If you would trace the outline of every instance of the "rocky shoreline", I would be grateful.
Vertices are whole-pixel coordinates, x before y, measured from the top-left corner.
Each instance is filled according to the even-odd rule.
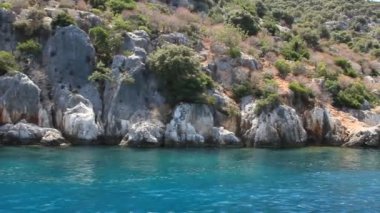
[[[350,122],[342,123],[340,118],[332,115],[329,106],[322,103],[314,103],[310,106],[281,105],[255,114],[256,100],[251,96],[244,97],[239,104],[224,93],[224,88],[231,88],[233,84],[250,78],[253,72],[262,69],[262,64],[246,54],[237,59],[223,56],[224,49],[219,46],[213,46],[210,51],[221,56],[211,61],[207,61],[207,53],[201,45],[199,53],[200,57],[206,57],[203,61],[204,69],[220,86],[208,91],[208,95],[213,98],[213,104],[182,103],[172,106],[167,102],[159,87],[156,76],[146,65],[146,59],[149,53],[164,43],[187,45],[189,39],[181,33],[164,34],[157,38],[151,38],[146,32],[141,30],[125,34],[123,49],[132,53],[130,56],[120,55],[113,56],[112,71],[112,80],[100,86],[88,80],[89,75],[93,72],[96,60],[94,48],[87,34],[77,26],[60,27],[44,44],[42,64],[30,64],[29,73],[6,74],[0,77],[0,145],[32,145],[57,146],[69,144],[76,145],[96,145],[100,144],[136,147],[256,147],[279,148],[302,147],[309,145],[380,148],[380,115],[367,110],[349,111],[351,120],[362,123],[360,128],[352,128]],[[134,83],[127,83],[122,79],[125,73],[133,77]],[[13,14],[1,10],[1,17],[13,18]],[[6,36],[14,40],[18,36],[10,30]],[[295,97],[291,92],[285,95],[291,104]],[[8,43],[0,43],[1,49],[10,48]],[[9,23],[1,23],[4,28]]]

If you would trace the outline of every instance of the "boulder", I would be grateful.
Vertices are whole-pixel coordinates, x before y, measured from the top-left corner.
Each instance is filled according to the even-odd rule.
[[[231,146],[242,147],[243,145],[243,143],[241,141],[234,133],[227,130],[222,127],[216,128],[218,127],[213,127],[212,130],[212,134],[211,139],[212,137],[212,143],[213,143],[220,146]]]
[[[85,104],[81,102],[72,108],[68,108],[64,113],[63,120],[63,126],[62,130],[65,136],[73,140],[72,143],[75,144],[87,144],[92,142],[96,142],[99,135],[102,134],[102,130],[98,125],[95,120],[95,115],[91,107],[85,105]]]
[[[377,126],[365,128],[357,131],[350,135],[348,142],[343,145],[343,146],[348,147],[363,147],[380,148],[380,125],[377,125]]]
[[[43,128],[38,126],[34,124],[27,123],[23,120],[16,124],[6,124],[0,127],[0,144],[9,145],[29,145],[40,144],[48,146],[58,146],[65,141],[61,134],[58,130],[50,128]]]
[[[181,33],[175,32],[173,33],[167,34],[163,34],[158,37],[157,41],[160,46],[167,43],[181,45],[190,45],[190,41],[186,35]]]
[[[128,132],[120,144],[121,146],[142,147],[157,147],[161,146],[163,142],[163,138],[165,130],[165,126],[161,121],[157,121],[151,120],[153,121],[145,121],[132,124]]]
[[[30,80],[29,77],[21,73],[17,73],[16,75],[10,75],[0,76],[0,124],[9,123],[16,123],[24,118],[28,123],[40,124],[39,114],[41,106],[40,101],[40,90],[37,85]]]
[[[144,58],[146,57],[146,51],[148,51],[149,50],[150,38],[148,34],[145,31],[141,30],[137,30],[139,31],[129,32],[125,34],[123,45],[123,49],[131,51]]]
[[[165,146],[199,146],[204,145],[206,141],[212,136],[212,129],[214,126],[214,120],[213,115],[211,109],[207,105],[197,104],[192,104],[185,103],[177,105],[174,111],[173,116],[169,124],[167,124],[165,134]]]
[[[301,120],[294,109],[288,106],[281,105],[269,112],[263,112],[257,116],[250,110],[255,110],[255,104],[249,103],[244,106],[242,116],[242,125],[243,136],[248,145],[252,145],[256,147],[271,147],[275,148],[290,147],[300,147],[306,145],[307,137],[306,131],[304,129]]]
[[[0,8],[0,50],[8,51],[12,51],[15,49],[16,45],[16,41],[13,23],[16,19],[16,16],[14,12]]]
[[[342,145],[347,136],[347,133],[345,129],[338,120],[334,119],[330,114],[327,109],[320,107],[315,107],[311,110],[305,111],[304,116],[304,125],[307,132],[309,141],[313,143],[327,145]]]

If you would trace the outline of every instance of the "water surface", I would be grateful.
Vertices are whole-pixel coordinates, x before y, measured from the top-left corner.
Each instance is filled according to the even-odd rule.
[[[33,147],[0,147],[0,212],[16,211],[21,212],[45,211],[64,212],[145,212],[149,211],[164,212],[170,211],[181,212],[189,211],[200,212],[251,212],[255,211],[278,212],[300,211],[305,212],[374,212],[380,209],[380,151],[332,148],[310,148],[286,150],[246,149],[223,150],[211,149],[150,149],[142,150],[113,147],[72,147],[64,149]]]

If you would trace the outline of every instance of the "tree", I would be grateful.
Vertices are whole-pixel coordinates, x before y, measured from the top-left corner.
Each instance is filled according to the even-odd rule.
[[[248,12],[244,10],[234,10],[228,14],[228,17],[227,21],[233,25],[241,29],[246,33],[249,35],[256,35],[259,31],[260,30],[259,23],[256,17],[253,16]]]
[[[168,45],[159,49],[152,53],[148,60],[148,64],[151,70],[153,70],[158,76],[167,93],[170,100],[174,104],[181,101],[196,102],[202,101],[202,96],[206,89],[211,88],[213,85],[211,78],[201,71],[201,64],[194,51],[188,47],[181,45]]]

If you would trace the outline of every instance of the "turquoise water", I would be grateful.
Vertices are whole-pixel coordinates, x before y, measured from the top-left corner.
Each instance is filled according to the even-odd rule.
[[[374,212],[380,209],[380,150],[365,150],[330,148],[309,148],[289,150],[246,149],[220,150],[189,149],[181,150],[151,149],[141,150],[112,147],[75,147],[64,149],[29,147],[0,147],[0,212],[28,212],[43,211],[66,212],[145,212],[149,211],[162,212],[172,211],[179,212],[193,211],[198,212],[288,212],[292,211],[303,212]]]

